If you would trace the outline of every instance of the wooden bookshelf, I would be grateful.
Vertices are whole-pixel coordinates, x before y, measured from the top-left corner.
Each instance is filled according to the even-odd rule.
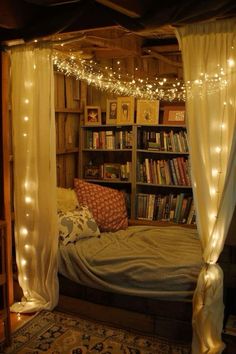
[[[188,145],[185,125],[165,125],[161,124],[153,126],[139,125],[135,123],[131,125],[112,125],[100,124],[95,126],[87,125],[80,126],[80,158],[79,177],[90,182],[108,186],[125,191],[129,196],[130,205],[129,207],[130,213],[129,218],[143,224],[161,224],[170,222],[174,224],[177,222],[191,225],[195,221],[192,204],[193,203],[191,183],[188,159]],[[150,211],[150,215],[139,215],[140,194],[148,199],[151,194],[157,197],[162,196],[166,198],[163,203],[167,204],[167,197],[173,199],[173,210],[177,202],[178,208],[178,214],[172,210],[171,218],[166,213],[164,217],[160,212],[158,218],[154,213],[154,209]],[[119,176],[113,175],[117,178],[105,179],[103,170],[107,164],[122,165],[129,164],[129,174],[123,178],[121,171]],[[162,175],[162,179],[153,178],[154,171],[150,169],[153,162],[166,164],[166,175]],[[87,172],[90,167],[94,168],[97,175],[97,179],[89,178]],[[173,174],[175,170],[171,171],[170,162],[171,161],[178,174],[174,181]],[[143,208],[146,210],[150,209],[148,200]],[[140,176],[141,165],[144,172],[142,178]],[[147,168],[150,168],[149,174],[149,178],[147,178]],[[191,209],[191,218],[188,218],[187,210],[189,214]],[[158,141],[153,141],[157,137]],[[185,213],[186,206],[188,208]]]

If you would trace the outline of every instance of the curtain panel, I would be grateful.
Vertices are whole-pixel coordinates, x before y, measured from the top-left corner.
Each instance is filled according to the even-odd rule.
[[[236,23],[233,19],[190,25],[175,30],[177,35],[182,53],[187,98],[186,99],[187,126],[189,141],[193,192],[197,215],[197,226],[199,233],[202,247],[203,257],[205,264],[200,273],[193,300],[193,337],[192,354],[209,353],[221,353],[224,347],[221,337],[224,311],[223,296],[223,273],[217,262],[219,256],[223,248],[236,203],[236,73]]]
[[[30,312],[45,309],[53,309],[58,301],[57,256],[58,242],[56,200],[56,162],[55,139],[54,98],[54,88],[53,67],[50,48],[23,47],[12,50],[11,55],[12,104],[13,155],[14,167],[14,201],[16,258],[18,270],[18,279],[24,295],[21,301],[12,305],[11,310],[18,312]]]

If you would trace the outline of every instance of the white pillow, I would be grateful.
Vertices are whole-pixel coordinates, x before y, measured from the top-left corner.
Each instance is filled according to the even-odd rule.
[[[61,211],[58,212],[59,236],[59,240],[65,245],[71,242],[75,242],[82,238],[93,237],[97,237],[101,234],[97,224],[88,208],[85,206],[81,206],[80,209],[65,212]]]
[[[65,188],[57,187],[57,207],[58,211],[72,211],[79,207],[77,196],[74,190],[69,188]]]

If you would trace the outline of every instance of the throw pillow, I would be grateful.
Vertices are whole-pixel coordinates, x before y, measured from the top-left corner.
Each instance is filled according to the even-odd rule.
[[[60,211],[58,212],[59,234],[59,238],[65,245],[71,242],[75,242],[80,239],[90,237],[96,237],[100,235],[100,231],[91,213],[87,207],[81,206],[80,209],[72,211],[65,211],[67,212]]]
[[[79,207],[78,199],[74,190],[69,188],[65,188],[57,187],[57,207],[58,211],[72,211]]]
[[[100,231],[116,231],[122,229],[126,229],[128,226],[128,220],[125,199],[124,193],[117,190],[111,188],[90,183],[79,179],[75,179],[74,184],[79,203],[88,207],[97,223]]]

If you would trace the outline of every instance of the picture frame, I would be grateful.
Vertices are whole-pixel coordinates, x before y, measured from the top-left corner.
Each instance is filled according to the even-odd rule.
[[[87,179],[99,179],[101,178],[100,171],[100,166],[96,165],[88,165],[84,167],[84,178]]]
[[[134,97],[130,96],[126,97],[118,97],[117,100],[117,124],[124,125],[133,124],[134,122],[134,105],[135,101]]]
[[[85,106],[85,125],[93,126],[100,125],[101,125],[101,107],[99,106]]]
[[[106,114],[106,123],[107,125],[112,124],[116,124],[117,122],[117,100],[115,99],[107,99]]]
[[[140,125],[158,125],[159,121],[159,110],[160,104],[159,100],[148,100],[138,99],[137,102],[137,108],[136,123]]]
[[[104,164],[103,179],[106,180],[120,180],[120,164],[116,163],[106,163]]]
[[[166,106],[165,108],[164,106],[163,124],[172,125],[185,125],[185,114],[186,114],[184,106]]]

